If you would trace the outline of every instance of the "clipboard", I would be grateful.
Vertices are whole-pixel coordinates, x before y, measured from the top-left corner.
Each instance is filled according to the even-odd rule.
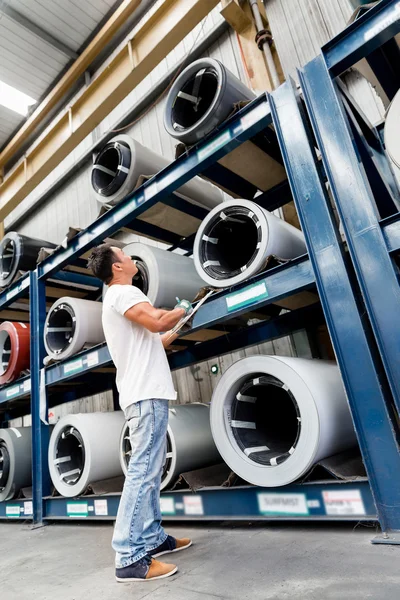
[[[195,314],[198,310],[210,296],[214,293],[215,289],[211,289],[198,303],[197,301],[196,305],[191,313],[180,320],[171,331],[169,336],[166,341],[167,341],[174,335],[179,332],[184,325],[191,319],[192,319]]]

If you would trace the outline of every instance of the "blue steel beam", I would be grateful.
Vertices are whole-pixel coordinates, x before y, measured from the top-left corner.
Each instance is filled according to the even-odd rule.
[[[4,291],[0,295],[0,310],[4,310],[6,308],[11,304],[16,301],[20,298],[28,295],[30,282],[29,273],[26,274]]]
[[[41,394],[40,376],[45,352],[43,338],[44,325],[46,317],[45,281],[39,281],[36,270],[30,273],[30,305],[31,321],[30,328],[31,336],[30,340],[31,382],[31,405],[32,427],[32,479],[33,501],[33,517],[34,523],[41,524],[43,520],[43,497],[49,494],[51,489],[47,455],[49,438],[49,428],[47,422],[47,401],[45,393]]]
[[[89,249],[127,224],[157,203],[167,197],[185,183],[260,131],[266,128],[271,122],[270,110],[266,95],[262,94],[234,116],[218,131],[213,134],[198,146],[165,168],[88,227],[71,240],[67,248],[60,248],[38,266],[38,278],[49,277]]]
[[[195,494],[190,490],[166,491],[161,494],[161,510],[163,520],[201,521],[206,520],[295,520],[337,520],[367,521],[376,520],[376,512],[367,480],[354,482],[316,482],[304,484],[292,484],[283,489],[242,486],[228,488],[216,487],[203,488]],[[96,501],[99,497],[89,495],[74,499],[58,497],[45,499],[45,518],[49,520],[75,519],[106,520],[115,520],[120,498],[120,494],[109,494],[101,496],[103,509],[107,508],[106,516],[96,515]],[[198,513],[194,517],[190,502],[197,498]],[[5,517],[5,507],[0,504],[0,519]],[[345,499],[349,492],[353,492],[354,503]],[[18,512],[15,508],[14,513],[18,519]],[[341,514],[336,513],[339,507]]]
[[[194,316],[192,327],[193,331],[206,328],[221,322],[275,302],[281,299],[308,289],[314,286],[315,280],[312,268],[307,256],[303,256],[285,265],[279,266],[258,275],[244,283],[218,293],[207,300]],[[249,298],[245,303],[239,302],[241,293],[245,293]],[[235,305],[235,298],[239,300]]]
[[[398,0],[382,0],[321,48],[328,69],[332,77],[337,76],[374,51],[400,32],[400,5]]]
[[[385,242],[388,250],[388,252],[395,252],[400,250],[400,213],[392,217],[384,220],[380,222],[380,224]]]
[[[374,200],[352,137],[348,125],[342,106],[331,78],[321,57],[317,57],[306,66],[302,78],[302,86],[305,100],[332,192],[345,234],[350,254],[387,375],[397,409],[400,415],[400,321],[398,317],[400,306],[400,289],[391,258],[388,253],[386,245],[374,206]]]
[[[194,346],[182,351],[172,353],[168,357],[171,370],[182,368],[210,358],[232,352],[236,350],[282,337],[303,329],[314,328],[324,322],[322,311],[319,303],[296,310],[288,312],[282,315],[249,327],[244,328],[236,332],[225,334],[218,338]]]
[[[92,289],[102,288],[103,284],[100,280],[92,276],[65,270],[64,271],[60,271],[54,274],[51,278],[63,283],[70,283],[91,288]]]
[[[19,399],[30,395],[31,383],[30,376],[26,376],[17,380],[7,385],[3,385],[0,389],[0,405],[4,404],[8,404],[15,401]]]
[[[388,413],[383,390],[377,368],[356,302],[346,265],[344,253],[330,203],[317,168],[317,161],[306,119],[302,112],[301,102],[293,84],[287,82],[273,93],[270,101],[273,118],[292,190],[314,271],[321,302],[347,394],[358,439],[374,497],[381,526],[384,531],[400,531],[400,488],[397,484],[400,474],[400,455],[394,430]],[[337,160],[344,161],[343,156],[339,154]],[[324,105],[324,99],[319,97],[319,103]]]
[[[45,385],[50,386],[56,384],[75,378],[83,373],[102,367],[109,365],[112,361],[106,344],[104,343],[84,351],[56,364],[52,365],[45,370]]]

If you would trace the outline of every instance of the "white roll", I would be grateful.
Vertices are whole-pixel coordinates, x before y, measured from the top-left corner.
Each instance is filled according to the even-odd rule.
[[[386,150],[390,158],[398,169],[400,169],[400,90],[399,90],[392,101],[390,105],[386,116],[384,130],[384,137]]]
[[[88,486],[92,483],[119,476],[122,472],[119,459],[119,444],[120,434],[124,421],[124,416],[122,411],[105,413],[93,413],[68,415],[60,419],[54,428],[50,439],[48,453],[48,461],[51,479],[56,489],[62,496],[69,497],[78,496],[85,492]]]
[[[140,175],[151,176],[165,168],[171,161],[147,148],[126,134],[120,134],[111,139],[99,153],[92,168],[91,180],[93,189],[98,201],[102,204],[115,205],[135,189]],[[208,209],[212,208],[224,200],[220,190],[211,184],[195,177],[177,190],[178,194],[191,202]]]
[[[269,256],[274,255],[283,259],[293,259],[307,252],[303,233],[296,228],[262,208],[254,202],[246,200],[230,200],[214,208],[202,222],[197,232],[194,244],[193,254],[196,270],[206,284],[216,287],[228,287],[244,281],[264,269]]]
[[[210,423],[210,415],[209,406],[201,403],[172,406],[169,410],[169,420],[167,438],[166,460],[164,465],[161,484],[161,490],[171,487],[177,480],[182,473],[209,466],[222,462],[221,457],[212,438]],[[129,437],[129,426],[125,424],[121,433],[120,446],[120,456],[121,466],[126,476],[131,455],[131,447]]]
[[[146,294],[153,305],[158,308],[173,308],[176,304],[176,297],[193,300],[204,283],[197,273],[192,258],[140,243],[133,243],[125,246],[124,253],[131,256],[135,261],[139,270],[132,283]]]
[[[355,433],[339,370],[335,363],[326,361],[274,356],[252,356],[236,362],[223,375],[214,392],[211,405],[211,427],[214,440],[221,455],[230,468],[248,483],[265,487],[274,487],[287,485],[299,479],[319,460],[343,451],[357,444]]]
[[[46,319],[44,331],[44,342],[47,353],[52,358],[56,360],[63,360],[88,347],[104,342],[105,338],[103,330],[101,317],[102,309],[102,304],[98,302],[68,297],[63,297],[56,301],[50,309]]]
[[[31,442],[31,427],[15,428],[11,427],[6,429],[0,429],[0,502],[6,501],[18,496],[21,489],[32,485]]]

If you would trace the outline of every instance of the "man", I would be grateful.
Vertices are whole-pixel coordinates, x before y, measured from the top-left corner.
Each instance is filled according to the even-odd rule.
[[[138,271],[135,262],[120,249],[107,244],[103,244],[93,250],[88,265],[96,276],[109,286],[103,301],[102,319],[105,336],[111,356],[117,369],[116,380],[121,406],[129,426],[132,453],[118,511],[112,544],[116,554],[116,579],[120,582],[149,581],[164,578],[176,573],[177,566],[157,561],[154,557],[188,548],[192,543],[190,539],[176,539],[166,534],[161,525],[161,514],[159,500],[162,470],[165,460],[168,417],[168,400],[177,399],[166,355],[164,350],[177,336],[170,337],[170,331],[191,309],[191,303],[183,300],[171,311],[154,308],[145,294],[132,285],[132,278]]]

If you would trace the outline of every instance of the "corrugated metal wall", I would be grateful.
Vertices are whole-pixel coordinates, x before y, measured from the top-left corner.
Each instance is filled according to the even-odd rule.
[[[277,49],[284,74],[286,78],[291,77],[298,81],[297,69],[303,66],[318,55],[322,46],[346,27],[353,11],[349,0],[264,0],[267,16]],[[384,115],[384,108],[382,102],[368,82],[356,71],[351,71],[345,77],[345,81],[351,93],[372,123],[380,122]]]

